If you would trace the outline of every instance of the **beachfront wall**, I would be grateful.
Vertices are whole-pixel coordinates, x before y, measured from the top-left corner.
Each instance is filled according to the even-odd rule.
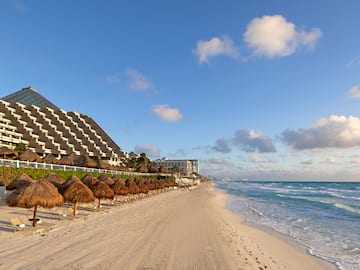
[[[175,160],[164,159],[160,160],[156,160],[155,162],[158,167],[165,167],[169,169],[171,171],[174,167],[178,167],[186,176],[190,176],[194,173],[199,174],[199,161],[197,160]]]
[[[106,161],[110,165],[116,166],[123,165],[123,161],[126,160],[125,154],[120,148],[104,131],[93,119],[85,115],[75,112],[67,112],[58,108],[40,95],[35,89],[29,87],[21,90],[0,100],[0,147],[3,146],[13,149],[21,142],[29,149],[43,157],[48,154],[52,154],[59,159],[72,153],[79,155],[85,155],[91,158],[101,159]]]
[[[43,163],[25,161],[15,160],[4,159],[0,159],[0,167],[26,168],[42,169],[47,170],[64,171],[83,172],[96,173],[116,175],[120,175],[141,176],[152,176],[155,174],[151,173],[129,172],[120,171],[104,169],[81,167],[65,165],[59,165]],[[171,174],[162,173],[158,173],[155,175],[166,176],[171,176]]]

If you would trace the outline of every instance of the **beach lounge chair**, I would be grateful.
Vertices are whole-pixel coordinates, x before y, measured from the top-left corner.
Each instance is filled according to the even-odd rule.
[[[26,227],[26,225],[17,217],[12,218],[10,219],[10,223],[14,226],[15,230],[16,231],[20,230]]]

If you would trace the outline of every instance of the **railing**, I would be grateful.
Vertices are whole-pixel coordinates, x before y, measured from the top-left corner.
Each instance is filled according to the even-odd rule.
[[[97,173],[104,174],[119,175],[142,176],[150,176],[155,174],[149,173],[129,172],[119,171],[93,168],[81,167],[66,165],[59,165],[43,163],[25,161],[15,160],[4,159],[0,159],[0,167],[27,168],[50,170],[67,171],[82,172]],[[170,176],[171,174],[158,173],[158,175],[165,176]]]

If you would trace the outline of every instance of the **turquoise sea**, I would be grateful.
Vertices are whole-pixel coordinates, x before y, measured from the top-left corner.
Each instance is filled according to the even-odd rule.
[[[333,263],[341,270],[360,270],[360,183],[328,182],[273,182],[229,181],[227,182],[215,182],[216,188],[226,191],[229,196],[228,205],[229,209],[245,218],[250,222],[267,226],[281,233],[289,236],[306,247],[310,253]]]

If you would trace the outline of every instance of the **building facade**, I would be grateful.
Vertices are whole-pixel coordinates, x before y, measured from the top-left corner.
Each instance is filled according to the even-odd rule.
[[[186,176],[190,176],[194,173],[199,174],[199,161],[197,160],[170,160],[166,158],[163,159],[154,161],[159,168],[161,167],[165,167],[169,169],[170,172],[174,167],[178,167]]]
[[[92,158],[101,159],[106,161],[111,165],[116,166],[121,165],[126,158],[124,153],[120,148],[91,117],[75,112],[67,112],[60,109],[40,95],[35,89],[29,87],[21,90],[13,94],[0,99],[0,145],[13,149],[21,142],[29,149],[37,153],[43,157],[49,153],[59,158],[73,153],[77,155],[86,155]]]

